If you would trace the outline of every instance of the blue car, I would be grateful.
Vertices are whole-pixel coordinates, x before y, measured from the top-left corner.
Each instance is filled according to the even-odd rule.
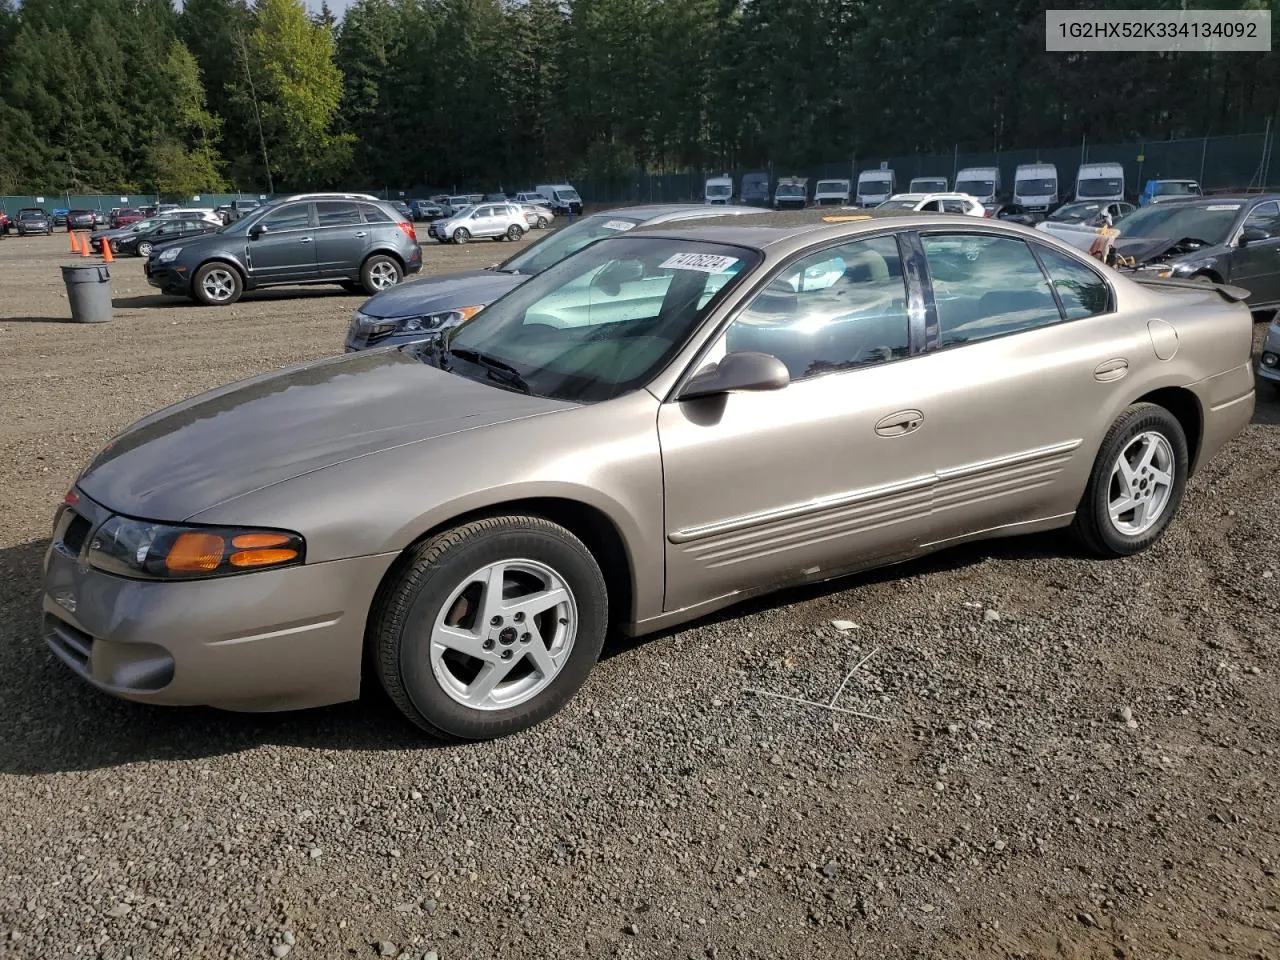
[[[1201,188],[1197,181],[1184,179],[1159,179],[1147,181],[1139,198],[1139,205],[1144,206],[1150,203],[1171,199],[1203,195]]]

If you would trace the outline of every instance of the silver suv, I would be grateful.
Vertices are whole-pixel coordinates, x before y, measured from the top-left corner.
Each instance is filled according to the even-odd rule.
[[[463,244],[474,238],[491,238],[497,240],[519,240],[528,228],[523,209],[513,203],[482,203],[469,207],[465,207],[447,218],[433,222],[428,229],[428,233],[441,243],[448,242]]]

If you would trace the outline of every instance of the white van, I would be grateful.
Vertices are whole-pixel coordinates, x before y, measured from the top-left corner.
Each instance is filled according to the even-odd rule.
[[[996,203],[1001,190],[1001,177],[998,167],[974,167],[959,170],[956,176],[954,191],[972,196],[984,204]]]
[[[947,177],[914,177],[910,182],[908,192],[913,194],[920,193],[926,194],[945,193],[949,190]]]
[[[1120,163],[1099,163],[1097,164],[1083,164],[1077,169],[1075,200],[1124,200],[1124,169]]]
[[[856,205],[864,207],[877,205],[887,200],[895,193],[896,185],[894,171],[886,169],[863,170],[858,176],[856,194]]]
[[[820,206],[829,204],[842,205],[847,204],[850,198],[851,188],[851,181],[847,179],[823,179],[816,183],[814,198],[815,205]]]
[[[1053,164],[1024,164],[1017,167],[1015,171],[1013,193],[1013,202],[1021,206],[1031,215],[1042,215],[1047,213],[1058,205],[1059,194],[1057,169]]]
[[[547,200],[553,211],[559,215],[572,214],[580,215],[582,211],[582,201],[577,191],[572,185],[565,183],[536,185],[535,191]]]
[[[704,203],[709,204],[729,205],[732,201],[734,185],[731,177],[726,174],[720,177],[713,177],[706,180],[704,186]]]

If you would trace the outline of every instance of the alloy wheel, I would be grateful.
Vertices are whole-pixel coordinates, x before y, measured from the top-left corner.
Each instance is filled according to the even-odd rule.
[[[233,296],[235,288],[235,281],[228,270],[221,268],[216,268],[207,272],[203,278],[201,285],[204,292],[211,302],[225,302]]]
[[[369,271],[369,281],[371,286],[378,290],[384,290],[398,283],[397,271],[393,264],[384,261],[373,264]]]
[[[1118,532],[1128,536],[1141,536],[1159,521],[1170,501],[1175,479],[1175,461],[1172,446],[1166,437],[1158,432],[1149,431],[1137,435],[1122,449],[1112,468],[1108,497],[1108,513],[1112,524]]]

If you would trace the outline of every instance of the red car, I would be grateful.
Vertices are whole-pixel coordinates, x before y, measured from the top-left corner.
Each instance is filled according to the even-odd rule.
[[[134,208],[123,208],[113,213],[110,226],[113,228],[130,225],[144,219],[144,215],[142,211]]]
[[[0,237],[9,234],[11,224],[8,216],[6,212],[0,209]]]

